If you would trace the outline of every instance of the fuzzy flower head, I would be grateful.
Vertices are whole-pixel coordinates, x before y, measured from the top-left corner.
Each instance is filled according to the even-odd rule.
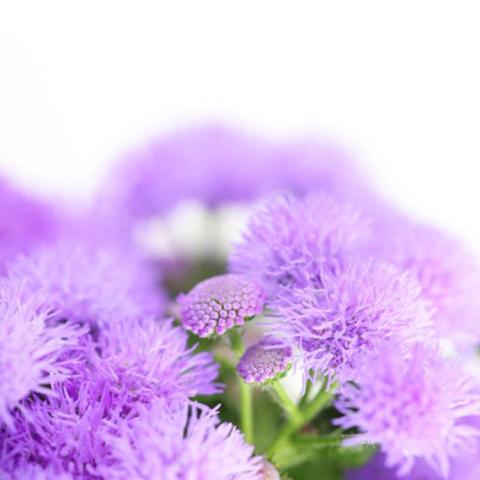
[[[346,480],[373,480],[377,479],[382,480],[401,480],[395,468],[390,468],[385,465],[385,455],[378,453],[365,465],[358,469],[347,472],[346,476]],[[424,462],[417,462],[415,466],[408,476],[408,480],[442,480],[440,474],[431,468]],[[461,480],[467,480],[466,478]]]
[[[9,267],[8,272],[9,276],[24,282],[25,288],[29,293],[43,298],[45,307],[53,311],[59,319],[77,323],[89,324],[102,328],[119,319],[126,318],[139,318],[161,313],[164,303],[164,297],[161,289],[157,287],[151,271],[137,259],[130,257],[113,246],[107,247],[97,247],[88,243],[82,244],[71,241],[65,241],[54,245],[38,249],[30,254],[19,257]]]
[[[217,413],[197,404],[187,403],[166,409],[164,403],[158,402],[149,410],[143,410],[139,417],[123,423],[119,436],[108,435],[105,442],[111,446],[113,460],[110,467],[103,472],[106,478],[114,480],[125,480],[133,478],[140,480],[149,480],[155,478],[166,480],[261,480],[261,458],[253,456],[254,448],[244,442],[243,436],[232,424],[220,423]]]
[[[470,252],[457,240],[447,235],[442,231],[425,226],[405,223],[396,231],[392,242],[388,242],[387,257],[400,267],[409,271],[417,278],[422,288],[422,294],[431,301],[435,309],[435,323],[440,335],[447,337],[455,337],[459,334],[474,335],[476,340],[480,339],[480,301],[478,295],[478,288],[480,284],[480,267],[474,254]]]
[[[27,296],[22,285],[5,278],[0,281],[0,422],[11,424],[10,412],[24,398],[31,392],[41,393],[47,395],[51,394],[48,384],[61,380],[67,372],[68,361],[61,358],[64,350],[77,344],[81,331],[72,326],[52,323],[49,312],[42,306],[41,299],[36,296]]]
[[[257,283],[246,276],[231,274],[227,274],[210,278],[198,284],[187,294],[179,297],[180,311],[180,318],[184,327],[200,337],[206,337],[216,334],[220,335],[232,328],[243,325],[248,319],[262,312],[265,302],[265,295],[263,290]]]
[[[237,366],[237,371],[246,383],[262,383],[278,379],[284,375],[291,366],[293,357],[292,350],[289,346],[285,346],[272,337],[265,337],[261,340],[248,348],[241,358]]]
[[[0,470],[0,478],[3,480],[74,480],[74,477],[70,474],[66,472],[57,470],[49,467],[45,468],[37,464],[23,463],[15,468],[15,470],[10,472]]]
[[[58,225],[57,212],[49,205],[19,190],[4,179],[0,177],[0,271],[4,271],[5,263],[21,252],[27,251],[36,245],[52,239],[57,231]]]
[[[315,280],[321,266],[327,266],[333,270],[342,259],[342,256],[354,248],[366,235],[368,230],[366,222],[354,208],[347,204],[338,203],[334,198],[326,194],[314,194],[302,199],[290,196],[274,199],[254,215],[241,242],[235,248],[230,258],[230,269],[234,272],[252,275],[274,290],[279,285],[288,286],[304,284],[306,280]]]
[[[148,326],[144,323],[117,322],[91,346],[86,345],[83,352],[87,358],[77,364],[73,374],[52,387],[52,394],[49,398],[32,397],[23,403],[23,410],[14,413],[12,427],[8,432],[0,433],[0,467],[13,472],[24,461],[31,461],[80,476],[92,473],[98,464],[108,457],[108,449],[101,437],[100,432],[117,433],[117,422],[119,418],[128,418],[135,414],[135,410],[141,406],[147,407],[160,400],[166,405],[185,402],[192,395],[219,393],[219,386],[215,383],[217,368],[210,353],[205,352],[196,354],[187,345],[187,332],[168,321],[158,323],[152,320]]]
[[[219,385],[215,382],[219,370],[210,352],[195,353],[193,348],[188,347],[188,338],[186,333],[181,327],[174,327],[171,320],[151,321],[136,322],[126,321],[116,323],[105,335],[101,335],[96,347],[100,354],[92,357],[93,370],[110,385],[113,391],[118,391],[133,409],[135,402],[150,403],[157,398],[184,400],[189,397],[214,394],[220,392]]]
[[[225,202],[250,202],[272,192],[289,191],[303,195],[307,192],[323,189],[343,198],[359,198],[366,194],[366,182],[347,154],[339,147],[328,142],[320,142],[309,139],[286,143],[273,142],[242,132],[216,125],[206,125],[185,130],[151,141],[146,145],[129,153],[114,169],[110,183],[110,187],[103,192],[99,203],[116,215],[120,212],[125,221],[135,221],[160,215],[182,201],[197,200],[210,206],[216,206]]]
[[[359,356],[375,350],[377,345],[382,342],[400,339],[404,349],[416,341],[428,340],[434,333],[428,304],[421,298],[419,285],[410,274],[400,272],[393,266],[384,262],[368,261],[360,263],[354,263],[334,274],[327,272],[322,273],[322,286],[311,285],[296,289],[285,289],[274,306],[276,313],[271,322],[273,328],[286,343],[293,346],[300,362],[305,366],[306,371],[310,370],[343,380],[354,378]]]
[[[374,443],[379,445],[386,458],[386,467],[398,467],[399,477],[409,474],[417,460],[424,460],[444,477],[448,476],[451,457],[474,449],[480,430],[469,424],[469,417],[480,417],[480,395],[477,383],[462,371],[458,364],[440,357],[437,352],[418,346],[412,352],[410,358],[402,359],[397,350],[388,345],[378,351],[378,355],[364,360],[356,384],[347,383],[343,388],[337,407],[344,416],[334,422],[345,429],[358,428],[360,432],[348,444]]]

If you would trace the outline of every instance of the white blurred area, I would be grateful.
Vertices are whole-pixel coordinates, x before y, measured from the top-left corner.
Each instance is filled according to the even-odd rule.
[[[49,194],[56,193],[84,198],[95,190],[108,166],[123,150],[157,134],[204,121],[219,120],[273,137],[291,137],[312,134],[334,138],[354,152],[376,179],[383,191],[415,216],[437,223],[461,235],[480,251],[479,188],[480,158],[480,28],[480,6],[479,2],[407,1],[230,1],[52,1],[0,2],[0,169],[23,184]]]

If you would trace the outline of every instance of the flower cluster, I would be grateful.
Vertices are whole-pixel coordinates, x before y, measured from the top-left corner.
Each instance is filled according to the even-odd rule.
[[[470,374],[480,342],[480,266],[473,253],[448,234],[404,217],[378,198],[340,149],[319,142],[273,143],[215,126],[181,133],[159,141],[124,158],[91,207],[61,210],[0,180],[0,476],[1,480],[210,480],[349,479],[471,480],[480,478],[480,381]],[[234,201],[247,210],[249,202],[259,202],[227,259],[222,257],[216,244],[198,254],[158,259],[139,239],[144,222],[163,221],[182,200],[202,201],[207,212]],[[214,228],[205,241],[217,238]]]
[[[133,478],[141,480],[160,478],[167,480],[176,480],[182,478],[218,480],[263,480],[260,474],[262,466],[261,459],[253,455],[253,447],[244,443],[242,435],[232,424],[220,423],[216,412],[194,403],[188,403],[167,408],[162,402],[156,402],[150,409],[141,411],[135,420],[120,423],[120,435],[105,434],[105,442],[111,446],[109,466],[100,470],[105,477],[114,480],[124,480]]]
[[[294,363],[304,372],[304,383],[327,377],[327,386],[338,386],[337,398],[333,402],[339,416],[333,423],[346,432],[358,432],[343,445],[378,445],[392,478],[403,477],[419,470],[422,461],[433,474],[447,479],[455,458],[472,448],[480,431],[469,423],[470,418],[480,416],[480,384],[465,372],[460,359],[454,361],[443,357],[444,340],[469,339],[470,345],[480,341],[477,328],[479,295],[474,291],[479,284],[480,269],[474,257],[448,236],[427,226],[414,226],[400,215],[385,209],[372,210],[368,202],[358,211],[340,199],[322,193],[303,196],[276,196],[253,215],[241,242],[235,245],[229,260],[230,271],[252,276],[267,288],[267,326],[285,348],[292,348]],[[241,374],[250,354],[249,350],[239,364]]]

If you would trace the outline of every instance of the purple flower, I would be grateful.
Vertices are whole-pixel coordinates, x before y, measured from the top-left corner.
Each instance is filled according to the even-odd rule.
[[[100,202],[104,208],[125,220],[133,222],[162,214],[183,200],[199,200],[213,207],[224,202],[240,202],[251,201],[271,192],[280,191],[290,191],[300,194],[320,189],[324,189],[341,197],[356,198],[366,195],[365,182],[346,154],[334,145],[308,140],[291,143],[272,143],[241,132],[218,126],[205,126],[185,130],[149,143],[144,147],[127,155],[112,173],[110,187],[103,192]]]
[[[327,194],[315,194],[302,199],[289,196],[273,199],[253,217],[241,243],[236,246],[230,258],[230,268],[232,272],[253,275],[272,289],[280,285],[296,285],[315,280],[321,266],[327,265],[334,270],[345,255],[367,235],[367,223],[351,205],[339,203]]]
[[[403,478],[410,480],[442,480],[442,475],[432,468],[424,461],[420,461],[416,462],[412,470],[407,477],[403,477],[399,476],[395,468],[390,468],[385,465],[386,460],[384,454],[377,454],[364,467],[347,472],[346,480],[371,480],[375,479],[388,480],[400,480]],[[469,453],[458,457],[452,460],[452,464],[451,473],[447,476],[448,480],[478,480],[480,477],[480,459],[479,454],[480,450],[476,450],[475,454]]]
[[[7,471],[15,471],[18,465],[25,461],[33,462],[77,475],[94,475],[96,467],[108,457],[109,450],[102,439],[101,432],[117,433],[117,425],[120,419],[135,416],[136,409],[141,405],[149,405],[160,399],[166,404],[186,401],[189,396],[217,393],[220,387],[215,382],[218,370],[209,352],[196,354],[187,345],[187,335],[181,328],[173,326],[171,321],[132,322],[127,320],[113,323],[109,331],[101,332],[97,341],[89,340],[86,335],[83,351],[84,358],[78,358],[72,375],[53,385],[50,398],[33,397],[24,402],[21,411],[15,411],[12,428],[0,433],[0,466]]]
[[[5,278],[0,281],[0,424],[4,422],[11,425],[11,410],[19,405],[20,401],[32,392],[50,395],[51,391],[49,385],[62,380],[69,371],[69,360],[62,357],[64,350],[77,345],[79,337],[83,332],[74,326],[63,324],[55,324],[37,296],[27,295],[22,285]]]
[[[3,480],[74,480],[74,477],[68,473],[63,471],[58,471],[52,468],[44,468],[39,465],[25,463],[20,465],[12,472],[2,471],[0,468],[0,478]]]
[[[136,402],[149,403],[158,398],[183,400],[189,397],[218,393],[221,389],[215,381],[218,374],[218,365],[214,362],[211,352],[194,353],[194,348],[188,347],[187,333],[182,328],[174,327],[171,320],[156,321],[152,319],[138,323],[129,321],[117,322],[105,334],[101,336],[95,348],[101,353],[91,358],[93,372],[100,376],[116,391],[128,398],[132,409]]]
[[[243,436],[232,424],[220,423],[216,412],[198,404],[182,404],[175,407],[165,408],[164,403],[158,402],[150,410],[144,409],[137,418],[124,422],[121,426],[119,436],[109,435],[105,437],[112,450],[112,459],[109,466],[100,471],[110,480],[145,479],[160,478],[164,480],[180,480],[184,479],[199,480],[261,480],[260,470],[262,466],[260,457],[254,457],[254,448],[244,442]]]
[[[28,255],[20,256],[8,267],[8,275],[25,283],[25,288],[29,293],[43,298],[45,307],[55,312],[56,317],[74,322],[87,323],[99,327],[106,327],[111,323],[123,318],[133,318],[137,319],[161,313],[165,302],[163,291],[156,285],[156,280],[149,268],[135,258],[118,249],[113,245],[97,247],[87,242],[83,244],[68,240],[38,249]]]
[[[273,331],[287,343],[295,347],[296,355],[307,371],[311,370],[342,380],[354,378],[360,355],[376,350],[377,345],[386,341],[398,341],[404,350],[417,341],[429,340],[433,335],[432,321],[428,306],[420,295],[420,287],[413,277],[384,262],[368,261],[350,265],[333,273],[325,270],[320,274],[322,285],[309,285],[302,288],[284,289],[273,306],[275,314],[270,323]]]
[[[418,279],[422,289],[422,294],[431,301],[435,309],[434,317],[437,328],[440,335],[448,338],[457,337],[462,334],[473,335],[477,341],[480,337],[479,319],[480,301],[478,294],[478,285],[480,285],[480,267],[475,255],[467,250],[458,240],[450,237],[440,230],[421,225],[414,225],[408,222],[401,222],[392,230],[390,239],[384,239],[383,249],[387,258],[403,269],[410,271]]]
[[[0,273],[4,270],[5,263],[17,254],[27,250],[38,244],[52,239],[57,228],[57,220],[53,208],[33,197],[18,190],[4,179],[0,177]]]
[[[262,312],[265,302],[265,296],[262,288],[254,281],[243,275],[227,274],[210,278],[197,284],[188,294],[180,296],[178,300],[180,305],[180,318],[184,327],[202,338],[217,334],[221,335],[233,327],[242,325],[250,318]]]
[[[440,358],[436,352],[419,346],[413,350],[410,357],[402,360],[398,350],[386,344],[377,354],[362,360],[355,384],[349,382],[343,386],[337,407],[344,416],[334,422],[345,429],[358,428],[360,433],[346,443],[353,445],[367,443],[378,444],[386,456],[386,467],[398,467],[400,476],[409,474],[417,460],[424,460],[444,477],[448,476],[451,457],[474,449],[480,430],[469,424],[469,417],[480,417],[480,391],[475,381],[464,373],[456,362]]]
[[[240,359],[236,370],[246,383],[262,383],[279,378],[290,368],[293,359],[292,350],[289,346],[282,345],[278,340],[272,337],[264,337],[263,339],[248,348]]]
[[[403,477],[399,477],[395,468],[388,468],[385,464],[385,456],[381,454],[376,454],[366,465],[358,469],[347,471],[346,480],[399,480]],[[408,475],[408,480],[441,480],[441,476],[427,465],[423,462],[418,462],[413,469]]]

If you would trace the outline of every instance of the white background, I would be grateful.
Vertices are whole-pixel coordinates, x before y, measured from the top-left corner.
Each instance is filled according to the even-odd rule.
[[[202,120],[221,119],[270,135],[281,136],[310,133],[337,138],[355,152],[376,177],[383,190],[419,217],[439,223],[461,234],[475,246],[480,246],[479,186],[480,136],[480,7],[477,1],[314,1],[177,1],[31,1],[0,0],[0,169],[41,191],[84,196],[93,190],[106,166],[126,147],[137,144],[148,136]]]

